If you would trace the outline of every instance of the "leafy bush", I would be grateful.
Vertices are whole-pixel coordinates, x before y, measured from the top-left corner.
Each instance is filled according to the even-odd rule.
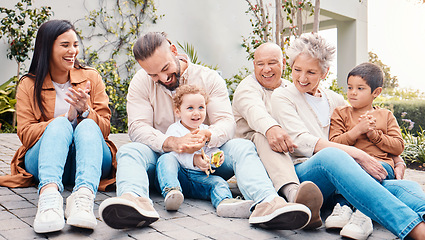
[[[401,153],[402,158],[406,161],[414,162],[418,162],[425,163],[425,130],[421,129],[421,131],[417,132],[416,133],[417,137],[410,133],[410,131],[403,127],[402,131],[402,135],[405,142],[405,148],[402,154]]]
[[[2,123],[2,129],[4,130],[0,130],[0,132],[15,132],[15,129],[12,124],[13,114],[15,111],[15,106],[16,102],[15,95],[15,84],[12,84],[17,80],[16,76],[11,78],[0,86],[0,123]]]
[[[415,135],[420,134],[425,126],[425,100],[418,99],[414,100],[391,100],[383,102],[375,102],[379,105],[388,109],[392,111],[398,122],[398,123],[402,129],[404,128],[408,130]]]

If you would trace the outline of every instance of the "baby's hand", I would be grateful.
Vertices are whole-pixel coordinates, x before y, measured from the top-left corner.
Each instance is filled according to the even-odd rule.
[[[209,158],[208,160],[204,160],[201,154],[194,154],[193,160],[193,164],[196,168],[197,167],[203,171],[205,171],[209,169],[210,163]]]

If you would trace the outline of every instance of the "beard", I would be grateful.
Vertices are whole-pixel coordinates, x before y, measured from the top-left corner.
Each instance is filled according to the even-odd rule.
[[[173,91],[178,87],[179,87],[181,72],[181,67],[178,59],[175,56],[175,64],[176,62],[177,71],[168,76],[168,79],[175,77],[175,82],[173,84],[167,85],[160,81],[158,82],[162,85],[168,89],[168,90]]]

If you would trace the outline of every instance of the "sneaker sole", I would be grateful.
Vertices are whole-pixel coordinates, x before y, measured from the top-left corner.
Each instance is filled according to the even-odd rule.
[[[369,236],[370,235],[373,233],[371,232],[366,235],[361,234],[361,233],[346,231],[343,230],[345,229],[341,230],[340,235],[347,238],[359,240],[366,240]]]
[[[159,219],[159,215],[155,212],[151,212],[145,211],[137,206],[133,203],[131,201],[127,201],[123,199],[114,198],[110,198],[102,202],[99,208],[99,214],[105,223],[112,228],[119,229],[129,228],[144,227],[149,225]]]
[[[88,221],[84,219],[72,218],[72,217],[67,219],[66,223],[69,225],[76,227],[88,229],[93,229],[95,228],[97,224],[96,219],[93,223],[93,221]]]
[[[243,201],[231,204],[219,204],[216,210],[218,216],[222,217],[233,218],[243,218],[248,219],[251,214],[250,210],[252,205],[254,204],[254,201],[250,200],[247,200]]]
[[[165,209],[168,211],[177,211],[183,202],[184,201],[184,197],[182,193],[178,192],[169,196],[170,195],[167,195],[164,201],[165,205]]]
[[[63,229],[65,225],[65,221],[58,223],[35,223],[34,221],[34,231],[37,233],[46,233],[59,231]]]
[[[323,202],[323,197],[321,192],[319,188],[313,183],[308,181],[300,184],[300,186],[295,198],[295,203],[303,204],[309,208],[311,212],[311,218],[310,223],[305,226],[305,229],[314,229],[319,227],[323,224],[320,215],[320,210],[322,206]]]
[[[253,217],[255,218],[250,217],[249,222],[250,224],[257,225],[260,227],[268,229],[289,230],[293,230],[300,229],[307,225],[310,219],[310,210],[306,206],[302,205],[291,205],[277,210],[271,214],[266,216],[260,217]]]
[[[328,229],[342,229],[348,222],[349,221],[344,222],[340,221],[330,221],[326,220],[325,223],[325,228]]]

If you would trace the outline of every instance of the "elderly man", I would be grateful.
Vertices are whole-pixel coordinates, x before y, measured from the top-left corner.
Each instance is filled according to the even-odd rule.
[[[239,84],[235,92],[233,102],[233,111],[237,125],[236,130],[236,137],[246,138],[253,141],[257,149],[258,154],[272,181],[276,191],[290,202],[300,203],[309,207],[312,215],[310,223],[305,228],[316,228],[322,225],[320,214],[320,210],[323,200],[322,194],[317,186],[311,182],[303,182],[301,185],[295,172],[294,165],[288,153],[293,151],[296,147],[289,136],[271,115],[271,110],[270,99],[275,88],[287,86],[290,82],[281,78],[284,66],[286,61],[283,56],[281,48],[277,45],[269,42],[263,44],[257,48],[254,54],[254,74],[247,77]]]
[[[117,197],[107,199],[100,205],[99,210],[100,215],[107,225],[114,228],[122,228],[146,226],[157,220],[159,216],[153,207],[152,202],[149,198],[149,183],[153,184],[156,162],[164,152],[192,153],[200,149],[206,144],[210,147],[220,147],[225,156],[225,163],[214,173],[227,180],[235,174],[238,182],[238,186],[246,199],[254,201],[253,211],[249,218],[250,223],[262,227],[280,229],[295,229],[303,227],[309,222],[311,215],[310,209],[301,204],[287,204],[285,200],[277,194],[255,150],[255,146],[250,141],[243,139],[233,139],[235,124],[225,82],[215,71],[189,62],[187,57],[178,54],[176,48],[162,33],[148,33],[138,39],[134,46],[133,51],[136,59],[143,69],[137,72],[131,81],[128,93],[128,103],[127,108],[130,139],[134,142],[122,146],[117,153]],[[206,130],[194,131],[182,137],[165,136],[166,129],[178,119],[173,110],[172,97],[176,88],[186,84],[198,85],[206,90],[210,98],[207,108],[207,123],[211,127]]]

